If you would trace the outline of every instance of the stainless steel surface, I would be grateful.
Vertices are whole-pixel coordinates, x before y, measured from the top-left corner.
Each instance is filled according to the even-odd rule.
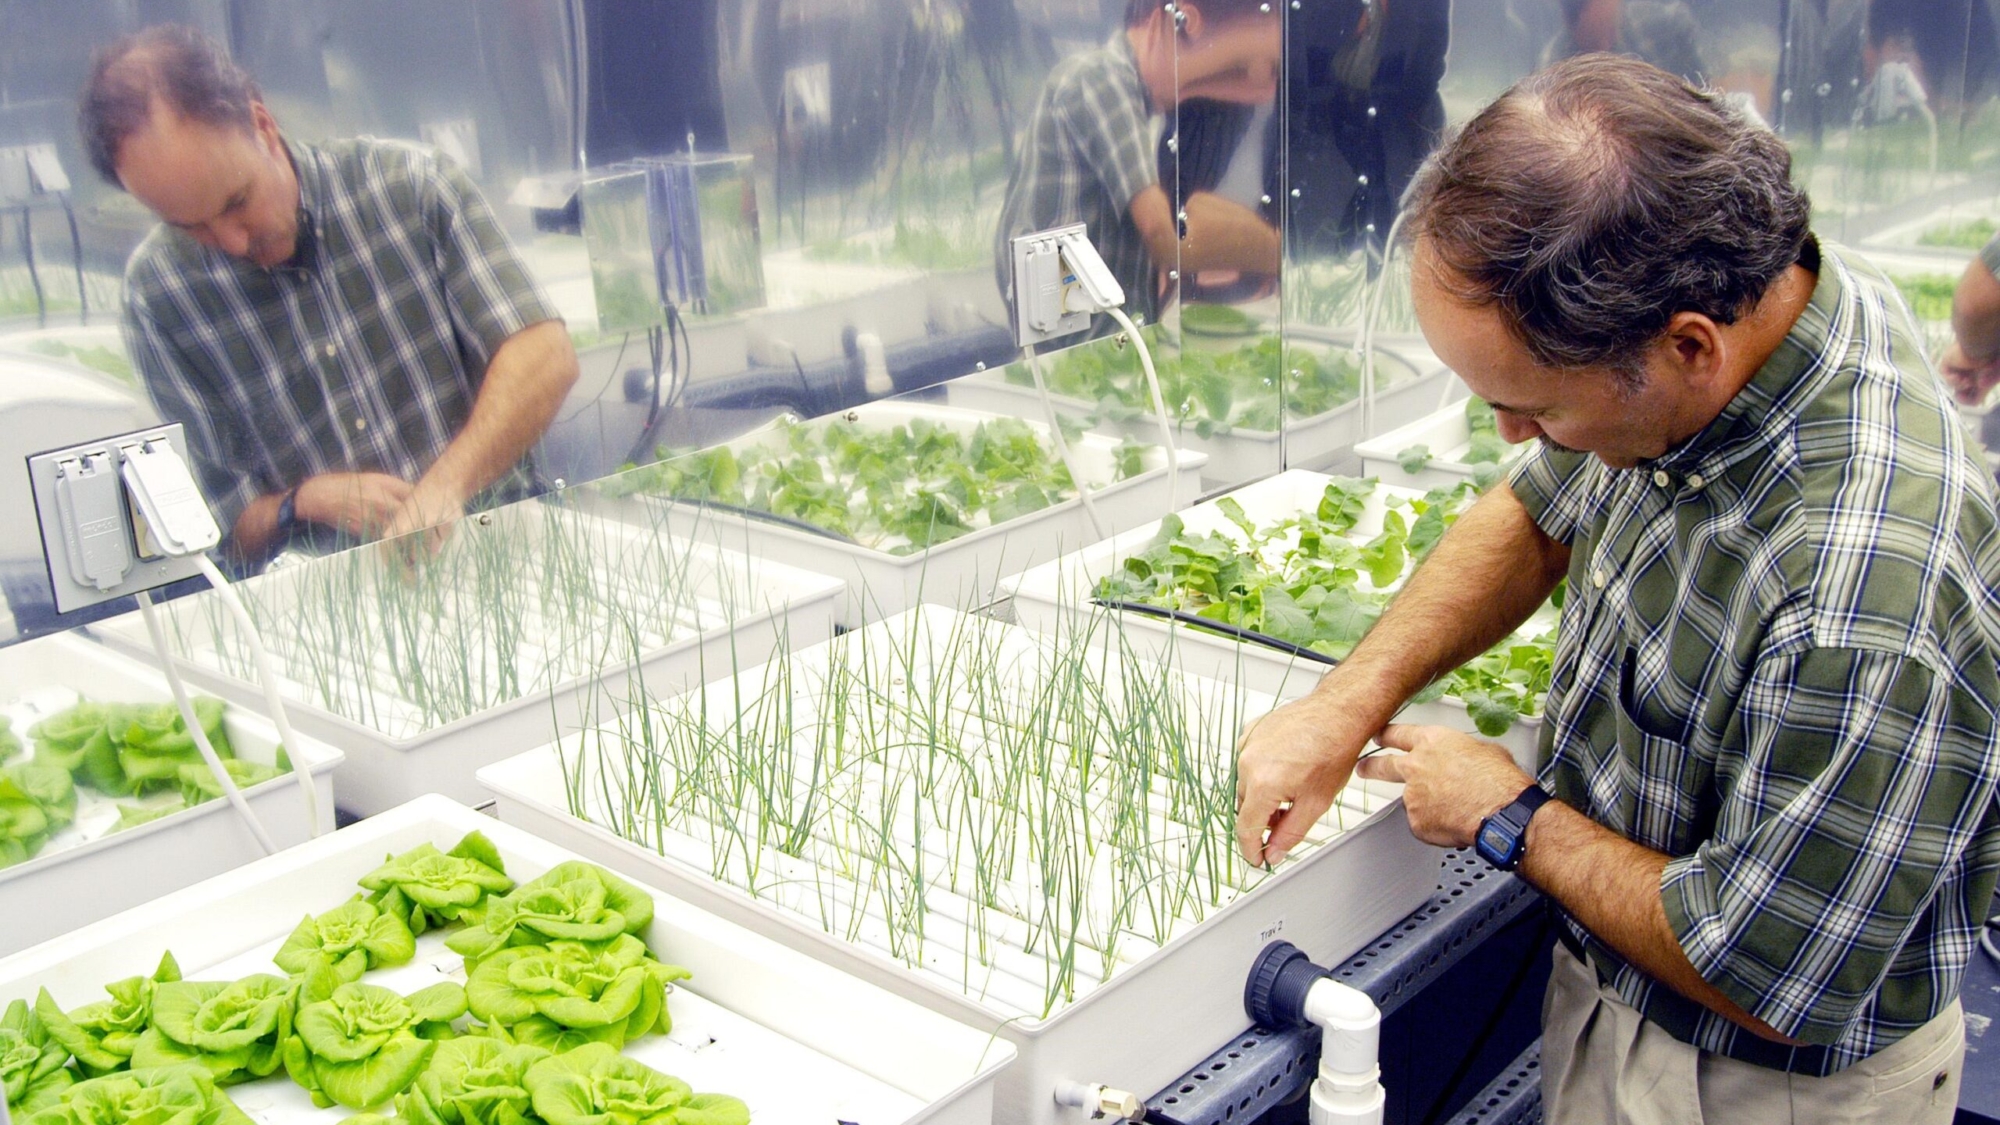
[[[365,133],[431,142],[471,169],[577,337],[585,374],[544,441],[541,460],[569,482],[602,475],[658,444],[702,445],[780,409],[815,411],[987,371],[1018,358],[1007,342],[1008,307],[993,254],[1010,180],[1030,160],[1044,89],[1115,50],[1163,81],[1114,129],[1082,98],[1059,107],[1075,134],[1139,146],[1197,254],[1215,245],[1202,231],[1204,195],[1282,235],[1279,272],[1205,268],[1177,248],[1144,258],[1163,366],[1198,383],[1219,362],[1267,392],[1343,351],[1289,347],[1309,335],[1344,341],[1413,331],[1405,265],[1388,249],[1399,193],[1440,132],[1542,62],[1591,46],[1627,50],[1717,85],[1782,133],[1815,200],[1818,232],[1876,253],[1914,294],[1948,284],[1969,258],[1974,237],[1952,225],[2000,217],[2000,60],[1992,0],[1273,0],[1245,11],[1285,28],[1275,98],[1257,93],[1254,45],[1216,86],[1204,35],[1235,0],[1187,0],[1164,39],[1146,35],[1176,13],[1122,0],[558,0],[176,0],[0,0],[0,145],[53,144],[69,176],[84,254],[82,296],[70,267],[64,210],[40,206],[29,219],[38,266],[30,271],[18,217],[0,215],[0,330],[34,325],[43,304],[52,324],[111,320],[122,261],[152,220],[89,172],[74,130],[75,99],[92,47],[155,18],[185,18],[232,45],[291,134],[310,138]],[[647,338],[659,294],[642,286],[632,310],[613,297],[659,247],[603,196],[608,168],[687,153],[735,155],[694,166],[701,266],[668,286],[687,322],[654,359]],[[1284,434],[1342,400],[1285,390]],[[1248,475],[1278,471],[1294,441],[1264,441]],[[554,199],[586,179],[580,225]],[[1110,199],[1109,216],[1127,216],[1133,200]],[[1931,344],[1946,338],[1931,301]],[[1243,350],[1276,334],[1286,348]]]

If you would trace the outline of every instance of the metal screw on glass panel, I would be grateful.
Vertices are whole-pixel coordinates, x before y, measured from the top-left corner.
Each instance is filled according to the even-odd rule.
[[[1269,3],[1260,4],[1260,11],[1267,14],[1271,11],[1271,7]]]
[[[557,477],[552,482],[553,488],[559,491],[567,488],[567,486],[565,478]]]
[[[983,361],[975,361],[975,371],[984,372],[987,368],[987,364]]]
[[[1290,191],[1291,197],[1296,199],[1301,197],[1302,193],[1300,188],[1295,188]]]
[[[1371,234],[1376,231],[1376,224],[1369,222],[1364,225],[1364,232]]]
[[[1171,136],[1167,139],[1167,147],[1170,152],[1178,152],[1178,140],[1177,135]]]
[[[1178,269],[1170,269],[1168,272],[1168,278],[1171,280],[1178,280],[1180,276]]]
[[[1300,0],[1291,0],[1291,8],[1294,10],[1300,10],[1302,6]]]
[[[1793,99],[1793,91],[1788,88],[1780,92],[1780,101],[1784,104],[1789,104]]]
[[[1819,96],[1824,97],[1829,96],[1832,89],[1832,84],[1825,82],[1821,82],[1816,88],[1816,92]]]
[[[1362,174],[1357,177],[1357,181],[1360,186],[1365,186],[1369,183],[1369,179],[1366,174]]]
[[[1378,111],[1376,106],[1369,106],[1366,110],[1366,115],[1371,118],[1376,117]]]
[[[1259,195],[1261,204],[1268,205],[1272,203],[1272,197],[1268,194]]]

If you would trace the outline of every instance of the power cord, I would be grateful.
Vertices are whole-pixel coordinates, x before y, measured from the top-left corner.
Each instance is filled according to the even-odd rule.
[[[198,750],[227,800],[240,816],[266,855],[275,854],[278,849],[273,839],[248,804],[241,791],[229,774],[192,706],[191,700],[168,647],[157,609],[149,591],[140,591],[136,596],[147,632],[158,653],[179,713]],[[310,772],[295,762],[294,770],[304,775]]]
[[[1048,391],[1039,355],[1031,348],[1024,348],[1023,353],[1044,407],[1054,446],[1060,459],[1069,472],[1078,492],[1078,496],[1096,540],[1108,539],[1109,533],[1097,509],[1088,483],[1078,470],[1055,407]]]

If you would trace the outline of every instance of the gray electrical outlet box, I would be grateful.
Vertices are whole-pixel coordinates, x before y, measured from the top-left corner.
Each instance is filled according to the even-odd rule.
[[[1058,239],[1067,234],[1086,235],[1085,224],[1074,224],[1015,237],[1011,240],[1016,344],[1024,346],[1085,331],[1091,326],[1092,314],[1088,311],[1063,312],[1064,287],[1073,280],[1059,248]]]
[[[56,610],[65,613],[175,582],[200,573],[193,557],[168,557],[161,551],[122,477],[126,453],[163,440],[185,462],[189,456],[182,425],[173,423],[35,454],[26,458]]]

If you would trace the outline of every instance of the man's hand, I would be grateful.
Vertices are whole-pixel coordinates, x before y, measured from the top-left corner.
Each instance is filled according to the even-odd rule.
[[[1982,403],[1993,387],[2000,384],[2000,354],[1982,362],[1969,359],[1955,339],[1947,348],[1938,364],[1939,372],[1959,403],[1969,406],[1976,406]]]
[[[1347,783],[1362,749],[1372,733],[1354,720],[1355,709],[1342,708],[1327,691],[1318,691],[1249,722],[1239,740],[1237,838],[1239,850],[1248,863],[1276,866],[1329,809],[1337,793]]]
[[[1424,842],[1443,847],[1463,847],[1472,844],[1482,821],[1512,802],[1534,779],[1520,769],[1503,746],[1445,727],[1390,724],[1376,738],[1383,747],[1407,752],[1363,758],[1355,773],[1366,779],[1400,783],[1406,786],[1402,794],[1412,833]]]
[[[371,538],[391,525],[414,491],[414,486],[394,476],[371,472],[337,472],[321,474],[310,478],[300,485],[293,504],[297,518],[336,529],[358,539]]]
[[[448,538],[452,525],[464,515],[466,500],[428,476],[412,488],[382,530],[386,548],[406,565],[414,564],[419,556],[433,556]],[[427,534],[414,535],[421,530]]]

